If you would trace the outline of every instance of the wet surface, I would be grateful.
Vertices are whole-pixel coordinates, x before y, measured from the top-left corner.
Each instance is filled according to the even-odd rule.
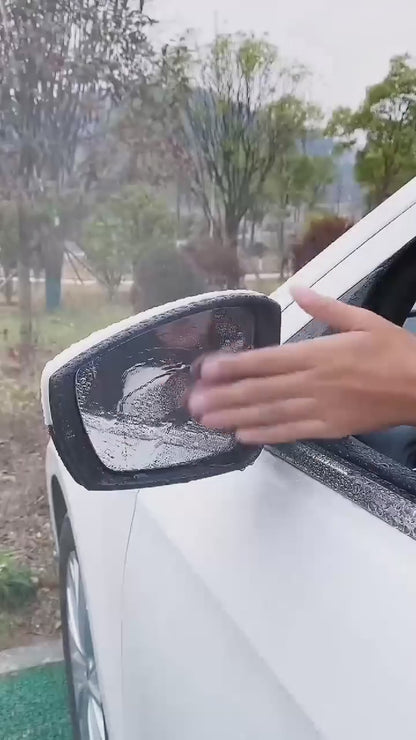
[[[359,466],[337,454],[336,449],[344,443],[338,442],[333,444],[334,450],[328,449],[331,445],[322,445],[315,443],[301,443],[277,446],[269,448],[273,455],[280,457],[331,489],[342,495],[401,532],[416,540],[416,501],[408,499],[408,493],[370,470]],[[382,474],[381,461],[390,473],[396,464],[371,450],[367,451],[376,458],[376,464]],[[345,440],[344,445],[351,441],[351,447],[360,444],[353,440]],[[415,477],[413,472],[409,471],[409,476]]]
[[[129,471],[171,467],[200,461],[230,451],[236,444],[232,435],[205,429],[189,416],[186,406],[186,399],[194,380],[191,368],[201,355],[216,351],[236,351],[250,349],[254,343],[254,317],[246,308],[231,308],[203,311],[167,323],[108,351],[79,369],[76,379],[77,400],[84,427],[97,454],[104,465],[112,471]]]

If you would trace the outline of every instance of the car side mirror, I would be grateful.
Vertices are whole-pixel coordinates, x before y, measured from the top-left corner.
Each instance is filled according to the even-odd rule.
[[[57,451],[74,480],[89,490],[107,490],[148,487],[192,480],[246,467],[256,459],[262,448],[242,446],[232,434],[207,430],[190,417],[184,401],[192,383],[190,368],[193,362],[203,354],[221,350],[241,351],[279,344],[281,313],[278,303],[263,295],[247,291],[227,291],[189,298],[145,312],[99,332],[66,350],[46,365],[42,377],[42,401],[45,419]]]

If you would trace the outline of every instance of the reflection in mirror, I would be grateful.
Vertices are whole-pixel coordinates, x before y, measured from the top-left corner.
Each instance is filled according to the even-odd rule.
[[[185,406],[185,398],[191,383],[190,366],[202,354],[219,350],[240,351],[254,347],[254,316],[250,310],[242,307],[228,307],[195,313],[162,325],[114,347],[79,368],[76,377],[76,392],[78,405],[85,430],[96,453],[103,464],[112,471],[127,472],[164,468],[199,462],[232,450],[236,443],[232,435],[205,429],[191,419]]]

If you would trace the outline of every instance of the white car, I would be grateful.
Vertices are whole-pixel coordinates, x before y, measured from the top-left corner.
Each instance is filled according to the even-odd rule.
[[[189,357],[215,345],[253,346],[278,341],[280,305],[282,343],[316,336],[327,331],[293,303],[286,283],[268,298],[240,292],[192,299],[129,319],[98,333],[61,354],[46,366],[41,384],[44,413],[51,436],[45,461],[52,519],[60,560],[64,643],[75,737],[87,740],[414,740],[416,729],[416,472],[416,429],[401,428],[365,438],[254,449],[240,448],[230,436],[206,432],[177,411],[189,374]],[[366,306],[403,325],[416,302],[416,182],[412,181],[304,268],[294,280],[351,303]]]

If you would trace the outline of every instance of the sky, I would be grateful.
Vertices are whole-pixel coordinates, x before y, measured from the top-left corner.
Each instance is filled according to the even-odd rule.
[[[333,0],[204,0],[148,0],[146,7],[149,13],[160,21],[157,33],[164,41],[187,29],[197,29],[201,44],[213,37],[215,28],[222,32],[253,32],[257,35],[267,34],[286,59],[293,59],[307,65],[313,73],[308,93],[327,112],[340,105],[357,106],[364,97],[366,87],[380,80],[387,72],[389,59],[395,55],[408,52],[416,57],[416,4],[409,0],[345,0],[342,4]]]

